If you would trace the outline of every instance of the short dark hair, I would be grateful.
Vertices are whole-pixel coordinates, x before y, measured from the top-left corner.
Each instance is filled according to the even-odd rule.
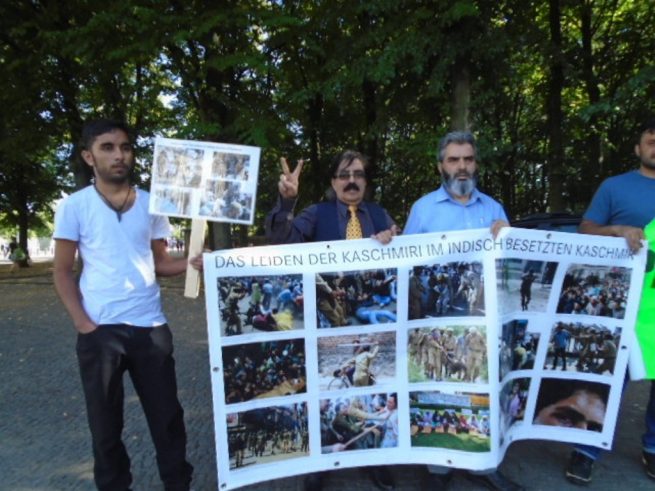
[[[353,150],[345,150],[334,157],[331,164],[330,173],[331,177],[335,177],[338,169],[342,162],[347,162],[346,167],[350,166],[355,160],[361,160],[364,170],[364,171],[368,173],[368,169],[370,165],[369,159],[363,154],[357,151]]]
[[[638,138],[638,143],[639,143],[643,134],[647,132],[651,133],[655,132],[655,116],[652,116],[647,119],[643,121],[639,127]]]
[[[99,135],[117,130],[120,130],[126,133],[130,139],[132,138],[131,129],[123,121],[102,118],[87,121],[83,126],[80,141],[80,148],[83,150],[90,150],[95,140]]]
[[[445,155],[445,150],[448,145],[452,143],[459,144],[469,144],[473,147],[474,153],[474,157],[477,159],[478,150],[474,136],[469,131],[453,131],[442,137],[439,143],[438,158],[439,162],[443,162]]]

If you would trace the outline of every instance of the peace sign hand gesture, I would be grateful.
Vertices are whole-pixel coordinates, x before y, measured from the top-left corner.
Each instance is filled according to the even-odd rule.
[[[283,173],[280,175],[280,179],[278,183],[278,190],[283,199],[294,199],[298,196],[299,178],[304,162],[303,159],[298,160],[296,167],[293,171],[290,171],[286,158],[282,157],[281,156],[280,161]]]

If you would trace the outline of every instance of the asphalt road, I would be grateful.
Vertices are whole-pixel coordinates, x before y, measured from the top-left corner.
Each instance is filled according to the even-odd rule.
[[[75,336],[67,315],[57,298],[46,265],[10,275],[7,262],[0,262],[0,374],[0,491],[84,491],[93,489],[90,441],[74,350]],[[189,440],[188,453],[195,470],[193,486],[196,491],[217,490],[217,485],[206,325],[203,299],[191,300],[183,298],[182,278],[163,282],[164,306],[174,333],[180,397],[185,411]],[[645,381],[631,384],[624,398],[613,451],[597,463],[591,490],[607,490],[628,489],[632,491],[653,489],[655,482],[645,477],[640,460],[640,436],[648,386]],[[522,441],[511,447],[501,468],[505,473],[531,490],[579,489],[566,481],[563,473],[571,447],[564,444],[536,441]],[[135,491],[163,490],[158,477],[152,443],[137,399],[128,381],[125,406],[126,422],[124,436],[131,457]],[[364,470],[350,469],[330,473],[325,484],[327,490],[364,490],[375,489]],[[422,466],[394,466],[392,470],[400,490],[431,489],[424,484],[426,472]],[[302,489],[302,477],[292,477],[242,488],[247,491],[290,490]],[[464,475],[457,475],[449,489],[454,491],[482,489],[468,482]]]

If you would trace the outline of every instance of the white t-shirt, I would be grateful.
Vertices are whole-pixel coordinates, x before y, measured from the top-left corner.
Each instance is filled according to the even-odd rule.
[[[148,212],[149,194],[137,188],[134,204],[119,220],[115,212],[103,201],[93,186],[88,186],[65,199],[59,205],[55,217],[54,239],[62,239],[76,241],[84,266],[80,281],[83,308],[96,324],[114,324],[119,323],[145,327],[151,327],[167,323],[161,308],[160,291],[156,279],[151,241],[168,237],[171,231],[167,217],[152,215]]]

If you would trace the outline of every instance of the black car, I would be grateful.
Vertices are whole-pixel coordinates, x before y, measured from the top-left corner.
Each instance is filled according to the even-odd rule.
[[[565,232],[576,233],[582,218],[581,216],[568,213],[540,213],[528,215],[512,222],[510,226],[521,228],[545,230],[551,230]]]

